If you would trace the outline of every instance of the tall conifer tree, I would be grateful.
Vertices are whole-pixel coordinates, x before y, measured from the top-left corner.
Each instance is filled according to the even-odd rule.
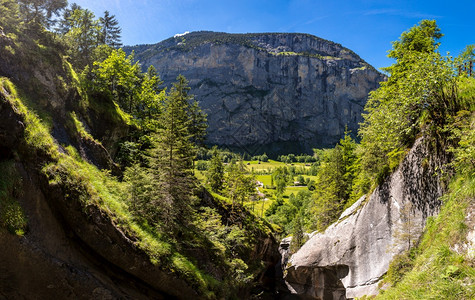
[[[187,225],[190,220],[191,205],[194,200],[193,191],[195,180],[193,176],[193,162],[195,153],[193,139],[200,138],[194,134],[196,133],[191,115],[191,110],[195,107],[193,97],[188,94],[189,88],[186,79],[180,75],[163,103],[162,112],[160,118],[160,127],[157,134],[154,137],[154,144],[152,149],[150,162],[156,179],[159,186],[157,190],[163,205],[168,211],[165,222],[165,226],[169,230],[175,231],[181,226]]]
[[[106,10],[104,13],[104,16],[99,19],[99,22],[102,28],[101,33],[101,37],[100,39],[102,44],[106,44],[113,48],[119,48],[122,46],[121,39],[121,28],[117,25],[119,24],[117,20],[114,15],[110,15],[109,11]]]

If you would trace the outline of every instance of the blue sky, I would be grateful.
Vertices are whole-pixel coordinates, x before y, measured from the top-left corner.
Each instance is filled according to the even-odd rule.
[[[397,40],[401,33],[416,24],[422,19],[435,19],[445,36],[441,40],[440,51],[444,54],[448,51],[456,57],[466,45],[475,44],[475,0],[450,1],[404,0],[385,1],[365,0],[324,0],[239,0],[233,1],[219,0],[79,0],[71,1],[91,10],[99,17],[106,9],[116,16],[122,28],[122,40],[125,45],[148,44],[156,43],[176,34],[188,31],[208,30],[234,33],[267,32],[298,32],[312,34],[341,44],[357,53],[365,60],[377,68],[388,66],[394,62],[385,56],[391,47],[391,41]]]

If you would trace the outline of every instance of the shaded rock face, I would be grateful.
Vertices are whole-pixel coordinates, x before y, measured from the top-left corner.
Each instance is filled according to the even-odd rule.
[[[293,294],[306,295],[302,298],[325,300],[346,300],[346,293],[345,288],[340,279],[344,277],[348,274],[348,266],[344,265],[340,266],[337,265],[329,267],[312,267],[314,266],[307,267],[300,267],[298,272],[289,272],[286,277],[286,281],[299,282],[299,285],[288,285],[289,291]]]
[[[0,149],[2,153],[0,160],[16,158],[15,167],[21,178],[21,185],[16,187],[21,192],[18,200],[28,219],[28,230],[23,237],[14,236],[0,227],[0,243],[2,247],[0,254],[0,299],[172,299],[176,298],[189,299],[199,298],[196,292],[183,281],[168,273],[151,263],[148,255],[139,249],[131,238],[125,235],[108,215],[92,204],[84,208],[77,192],[62,185],[51,184],[41,169],[44,164],[51,162],[44,153],[32,153],[24,144],[24,120],[5,98],[6,90],[0,90],[0,122]],[[19,157],[27,158],[19,162]]]
[[[198,299],[207,298],[194,287],[165,268],[152,262],[150,256],[138,247],[136,237],[117,224],[110,214],[94,203],[89,203],[85,206],[81,198],[80,185],[69,185],[66,181],[52,182],[42,169],[47,163],[55,163],[54,159],[41,151],[34,151],[24,142],[25,128],[25,119],[8,100],[9,94],[5,89],[0,89],[0,163],[4,160],[15,160],[15,168],[21,183],[15,189],[22,192],[17,195],[9,195],[18,201],[28,220],[28,228],[24,236],[18,237],[0,226],[0,244],[3,248],[0,252],[0,299]],[[269,232],[257,229],[249,233],[256,239],[245,262],[264,263],[266,267],[255,281],[262,287],[270,290],[269,294],[273,294],[276,277],[273,270],[280,258],[275,240]],[[209,254],[207,263],[211,274],[219,272],[219,263],[215,263]],[[209,193],[201,196],[203,202],[208,202],[208,206],[218,206],[218,202]],[[221,206],[223,218],[229,217],[227,224],[233,224],[231,210]],[[242,289],[243,299],[249,298],[253,284]],[[249,221],[249,214],[246,210],[240,217]],[[62,172],[62,176],[68,177],[67,172]],[[207,249],[202,249],[205,254]]]
[[[354,53],[338,44],[305,34],[229,34],[209,32],[196,32],[166,40],[158,44],[129,47],[127,51],[135,50],[135,56],[145,69],[153,64],[168,87],[180,73],[189,80],[191,91],[209,117],[208,142],[212,144],[224,145],[251,153],[268,151],[274,153],[311,151],[314,146],[334,146],[343,135],[346,126],[355,133],[369,92],[376,89],[384,77]]]
[[[380,186],[373,193],[368,199],[362,198],[343,213],[339,221],[332,225],[323,233],[315,233],[301,249],[290,258],[285,279],[288,287],[293,293],[314,299],[319,299],[314,291],[321,289],[327,289],[327,282],[318,280],[316,274],[322,269],[348,266],[348,274],[338,273],[335,280],[330,283],[328,289],[332,291],[340,279],[346,290],[346,297],[351,298],[367,295],[374,295],[378,293],[378,283],[383,275],[387,272],[390,262],[394,256],[408,248],[407,241],[397,237],[396,232],[404,230],[403,211],[408,204],[411,209],[409,216],[413,226],[411,226],[413,239],[420,235],[427,217],[437,214],[440,206],[439,199],[443,191],[438,170],[445,160],[443,156],[431,155],[427,145],[419,139],[396,171]],[[339,299],[330,297],[324,299]]]

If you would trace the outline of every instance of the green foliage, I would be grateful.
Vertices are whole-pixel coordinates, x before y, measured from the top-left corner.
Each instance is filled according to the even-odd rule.
[[[222,256],[223,262],[232,274],[230,281],[234,281],[233,285],[242,286],[249,283],[252,279],[252,274],[247,273],[248,266],[243,260],[239,258],[240,253],[239,249],[248,247],[249,240],[244,229],[240,228],[236,225],[227,226],[222,223],[221,219],[222,217],[216,211],[216,210],[209,207],[202,207],[196,217],[194,224],[197,230],[203,234],[206,233],[206,236],[213,245],[213,250],[217,251],[218,255]]]
[[[458,140],[458,144],[449,150],[454,154],[454,159],[451,164],[462,176],[469,177],[474,176],[475,154],[475,114],[472,110],[471,114],[467,111],[460,111],[457,116],[454,128],[452,128],[453,135],[456,140]],[[475,80],[473,80],[473,90],[475,94]]]
[[[59,153],[57,147],[48,131],[36,116],[25,107],[19,98],[14,86],[6,78],[1,78],[0,87],[5,90],[6,99],[14,107],[16,112],[24,118],[26,146],[30,149],[28,155],[34,155],[34,150],[49,161],[42,170],[49,180],[50,185],[59,187],[65,192],[64,197],[69,201],[79,201],[83,208],[93,204],[110,216],[119,227],[132,236],[137,237],[137,245],[149,255],[152,262],[160,265],[165,269],[176,273],[198,288],[204,295],[213,287],[213,279],[207,276],[185,257],[177,251],[176,247],[168,241],[166,237],[155,228],[149,226],[142,218],[138,218],[131,213],[125,201],[129,192],[128,184],[119,182],[106,171],[100,171],[94,166],[84,161],[75,149],[71,146],[66,147],[67,154]],[[0,179],[1,196],[2,200],[1,209],[2,225],[21,235],[26,229],[27,220],[18,203],[10,198],[3,198],[3,196],[12,194],[18,196],[15,187],[19,186],[18,182],[13,183],[16,177],[6,171],[0,173],[9,177]],[[8,161],[6,165],[0,164],[11,171],[14,163]],[[149,188],[144,183],[136,190]],[[8,192],[3,192],[5,186]]]
[[[473,206],[473,198],[475,194],[475,182],[472,177],[468,179],[458,176],[451,185],[450,192],[445,197],[445,202],[438,216],[434,219],[428,219],[425,233],[416,253],[421,253],[414,258],[402,256],[392,263],[388,273],[390,277],[386,280],[396,285],[377,296],[377,299],[473,299],[475,292],[474,288],[475,280],[475,266],[469,253],[456,249],[466,242],[465,237],[468,228],[465,223],[465,218],[469,205]]]
[[[104,13],[104,16],[99,19],[99,22],[102,28],[101,34],[99,40],[104,44],[116,49],[121,46],[121,29],[118,25],[118,21],[116,19],[114,15],[110,15],[109,11],[106,10]]]
[[[193,177],[193,163],[195,156],[195,145],[192,140],[197,137],[193,121],[193,114],[197,113],[193,104],[192,97],[187,94],[188,88],[186,79],[180,75],[164,102],[158,132],[153,137],[150,155],[150,171],[157,184],[154,198],[158,199],[156,203],[163,212],[161,216],[164,230],[176,231],[180,226],[185,226],[189,221],[190,209],[194,200],[193,189],[196,183]],[[156,220],[149,220],[156,224]]]
[[[65,10],[61,24],[60,32],[63,34],[64,41],[68,48],[68,53],[70,56],[74,65],[80,68],[84,68],[86,65],[90,65],[93,60],[93,51],[100,43],[99,39],[101,34],[101,27],[98,20],[95,20],[95,15],[89,9],[83,9],[77,5],[73,5],[70,9]]]
[[[443,36],[435,20],[421,20],[418,25],[401,34],[400,40],[392,43],[393,49],[389,53],[388,57],[398,59],[396,60],[401,60],[409,53],[415,52],[426,53],[434,53],[440,44],[436,41]]]
[[[119,149],[117,154],[115,158],[115,161],[124,167],[129,167],[143,160],[141,149],[141,144],[136,142],[130,141],[125,141],[119,145]]]
[[[303,190],[298,192],[297,194],[291,194],[288,201],[284,202],[282,198],[278,197],[266,211],[265,213],[268,220],[277,225],[282,229],[283,235],[290,234],[294,235],[297,233],[312,230],[314,229],[313,215],[310,213],[313,203],[311,195],[311,192]],[[300,242],[297,243],[299,248],[303,242],[303,238]],[[297,222],[296,218],[300,219]]]
[[[391,75],[387,82],[383,82],[378,90],[371,93],[365,108],[364,121],[361,125],[359,134],[362,138],[358,161],[359,174],[354,187],[355,195],[360,195],[367,192],[392,171],[399,163],[418,134],[422,133],[440,143],[447,140],[443,130],[446,124],[450,122],[464,104],[458,97],[458,81],[455,71],[455,62],[449,57],[442,57],[436,50],[438,46],[437,39],[442,36],[439,29],[434,21],[423,20],[419,24],[401,35],[400,41],[393,42],[393,49],[388,56],[398,59],[395,64],[385,69]]]
[[[294,253],[298,251],[303,244],[304,242],[304,235],[302,226],[301,222],[301,218],[298,214],[294,219],[293,222],[292,239],[290,247],[291,252]]]
[[[355,154],[356,145],[355,141],[350,138],[348,131],[344,137],[334,149],[328,149],[323,152],[323,155],[315,183],[316,189],[313,196],[314,206],[312,209],[316,219],[316,226],[318,230],[323,230],[332,223],[337,220],[343,209],[350,198],[356,170],[355,166],[356,162],[356,152]]]
[[[56,35],[44,33],[64,42],[55,52],[46,38],[32,41],[36,48],[25,47],[30,59],[24,65],[37,60],[36,52],[47,58],[42,66],[48,67],[56,62],[62,63],[64,73],[58,74],[57,87],[64,90],[60,97],[69,97],[65,114],[70,130],[87,139],[95,139],[88,130],[95,118],[103,118],[113,126],[131,125],[132,134],[122,141],[118,157],[126,168],[122,182],[110,175],[110,171],[101,171],[84,160],[74,147],[62,145],[60,151],[56,141],[49,135],[50,128],[24,105],[10,82],[2,77],[0,87],[3,95],[25,125],[25,142],[18,146],[21,158],[34,158],[41,165],[36,169],[51,187],[62,192],[65,201],[81,207],[84,217],[97,210],[111,219],[111,223],[132,240],[137,247],[145,251],[153,264],[157,265],[165,272],[183,280],[205,298],[226,298],[232,296],[236,288],[251,283],[263,266],[252,258],[252,252],[262,234],[269,235],[269,225],[249,213],[241,205],[234,205],[228,221],[223,225],[225,215],[232,209],[219,207],[220,215],[214,210],[201,212],[196,206],[196,181],[192,176],[193,162],[197,154],[196,145],[202,143],[206,125],[206,118],[188,92],[186,80],[179,76],[177,84],[167,93],[159,87],[161,83],[157,71],[151,68],[145,73],[140,72],[131,57],[104,45],[104,29],[89,11],[74,5],[65,12],[62,26]],[[7,201],[0,200],[1,225],[22,235],[26,229],[26,218],[19,204],[11,199]],[[11,31],[6,33],[13,43],[0,48],[0,54],[9,53],[6,59],[22,57],[21,43],[16,44]],[[253,178],[244,174],[244,200],[250,200],[250,190],[255,191]],[[69,100],[77,100],[75,91],[67,86],[72,83],[82,98],[78,103]],[[38,82],[31,90],[42,92],[44,84]],[[13,1],[11,7],[0,7],[1,12],[14,11],[15,6]],[[73,64],[61,59],[67,50]],[[221,282],[220,274],[231,275]],[[7,16],[0,15],[0,22],[7,20]],[[210,259],[202,262],[201,254]],[[145,152],[149,155],[149,160],[143,158]],[[213,235],[206,237],[207,229]],[[78,68],[83,70],[77,76]],[[34,67],[24,67],[30,71]],[[212,276],[202,270],[212,272]]]
[[[57,33],[59,34],[68,54],[71,58],[71,61],[74,65],[82,70],[86,66],[91,66],[94,61],[103,61],[110,53],[112,49],[120,47],[120,34],[121,30],[115,17],[107,11],[104,12],[104,16],[95,20],[95,16],[90,10],[82,8],[78,5],[74,3],[69,7],[64,10],[62,16],[58,19],[59,25],[56,29]],[[56,1],[63,1],[61,0],[53,0]]]
[[[3,94],[14,108],[17,113],[24,119],[25,129],[25,142],[35,150],[39,154],[44,153],[54,158],[57,158],[59,153],[57,146],[54,142],[47,128],[39,118],[24,105],[22,99],[20,99],[15,87],[7,78],[0,77],[0,88],[4,88],[7,94]]]
[[[59,16],[61,12],[67,5],[67,0],[18,0],[21,15],[23,18],[25,23],[29,25],[30,27],[34,25],[40,27],[38,26],[43,26],[47,28],[51,27],[55,22],[54,18]]]
[[[469,229],[466,217],[473,208],[473,200],[475,196],[475,166],[472,162],[474,147],[474,125],[475,115],[466,111],[461,110],[447,130],[451,136],[449,140],[456,140],[449,149],[455,156],[451,164],[455,174],[449,187],[449,192],[443,196],[444,203],[438,216],[427,220],[425,232],[418,247],[413,249],[409,252],[396,257],[390,266],[385,281],[391,283],[392,287],[376,298],[385,299],[472,299],[475,295],[475,266],[472,253],[462,245],[467,243],[466,237]],[[468,88],[475,92],[475,85],[473,79]],[[471,101],[475,102],[475,97]]]
[[[269,158],[265,152],[264,154],[256,156],[254,156],[250,159],[252,160],[256,160],[264,162],[268,162],[269,160]]]
[[[206,161],[202,160],[198,160],[196,163],[196,170],[201,171],[207,171],[209,168],[209,163]]]
[[[7,35],[7,37],[16,37],[16,35],[12,36],[12,34],[19,33],[17,32],[23,28],[23,23],[19,17],[19,8],[18,1],[14,0],[0,0],[0,31]]]
[[[402,280],[403,276],[410,271],[411,271],[414,265],[415,251],[406,250],[402,253],[394,256],[390,264],[387,272],[384,278],[384,282],[388,283],[394,286],[395,285]]]
[[[141,194],[140,190],[149,190],[155,186],[146,186],[147,180],[141,181],[139,186],[135,186],[135,191],[130,191],[131,182],[119,182],[106,171],[100,171],[94,166],[82,160],[76,150],[71,146],[66,149],[69,155],[61,155],[59,162],[47,164],[42,171],[48,176],[50,184],[61,187],[65,192],[65,198],[69,201],[79,201],[84,208],[90,205],[95,205],[105,213],[109,215],[119,227],[130,235],[137,238],[137,245],[149,255],[151,262],[175,273],[182,278],[186,280],[204,294],[208,292],[213,280],[197,268],[198,267],[177,250],[176,246],[168,239],[170,238],[145,222],[143,217],[133,213],[128,205],[149,204]],[[144,174],[136,174],[142,170],[129,171],[126,175],[138,182]],[[128,195],[136,196],[133,200],[139,202],[124,202]],[[138,201],[137,196],[142,196],[143,204]]]
[[[109,94],[112,98],[121,108],[123,110],[129,113],[135,113],[141,99],[139,98],[140,92],[144,92],[143,90],[139,92],[140,86],[140,70],[137,62],[133,63],[134,60],[133,55],[126,57],[125,52],[121,49],[112,51],[108,57],[103,62],[94,62],[95,68],[91,71],[92,80],[94,80],[91,92],[97,92]]]
[[[14,161],[6,160],[8,161],[0,161],[0,226],[7,229],[11,233],[21,236],[26,232],[28,223],[27,218],[17,199],[22,196],[23,191],[21,190],[22,184],[22,179],[15,167]]]
[[[92,141],[94,141],[94,139],[90,133],[85,129],[84,125],[78,118],[78,117],[74,111],[70,113],[70,117],[72,121],[73,127],[74,125],[74,130],[83,138],[88,139]]]
[[[224,185],[224,165],[222,161],[221,157],[215,146],[214,150],[213,155],[209,163],[208,171],[207,172],[206,177],[213,192],[219,192],[223,189]]]
[[[281,196],[283,195],[288,184],[292,179],[292,177],[290,173],[288,168],[284,166],[285,167],[280,167],[276,168],[272,174],[272,180],[276,188],[276,192],[277,196]]]
[[[245,171],[245,167],[242,163],[242,161],[240,161],[236,163],[231,163],[227,168],[227,172],[225,178],[225,193],[231,200],[233,204],[233,208],[236,203],[242,204],[247,201],[253,200],[256,194],[256,183],[253,175],[246,175]]]
[[[145,169],[140,167],[140,165],[136,164],[128,167],[124,173],[124,180],[127,184],[128,192],[129,196],[127,200],[132,215],[138,220],[144,219],[150,224],[159,224],[166,216],[171,207],[164,205],[159,197],[159,195],[156,191],[153,174]]]

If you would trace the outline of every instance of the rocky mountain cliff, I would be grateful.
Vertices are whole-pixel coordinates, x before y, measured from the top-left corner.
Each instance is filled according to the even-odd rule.
[[[180,73],[189,80],[191,90],[208,116],[208,143],[228,146],[243,151],[253,153],[265,151],[275,153],[311,151],[312,147],[323,146],[333,146],[342,136],[346,126],[355,134],[369,92],[377,88],[384,77],[352,51],[336,43],[307,34],[285,33],[235,34],[208,32],[195,32],[173,37],[154,45],[142,45],[126,48],[127,52],[135,51],[135,56],[145,70],[150,64],[155,66],[167,87]]]
[[[291,257],[287,265],[285,279],[287,286],[292,293],[313,299],[344,299],[378,294],[378,283],[387,271],[390,263],[394,256],[408,249],[408,236],[414,242],[421,234],[428,217],[437,214],[441,203],[439,199],[443,193],[443,187],[441,183],[441,167],[447,159],[443,154],[437,154],[425,140],[419,139],[395,172],[389,177],[366,199],[362,198],[344,212],[338,221],[321,233],[313,233],[310,239]],[[410,227],[404,225],[410,222]]]

